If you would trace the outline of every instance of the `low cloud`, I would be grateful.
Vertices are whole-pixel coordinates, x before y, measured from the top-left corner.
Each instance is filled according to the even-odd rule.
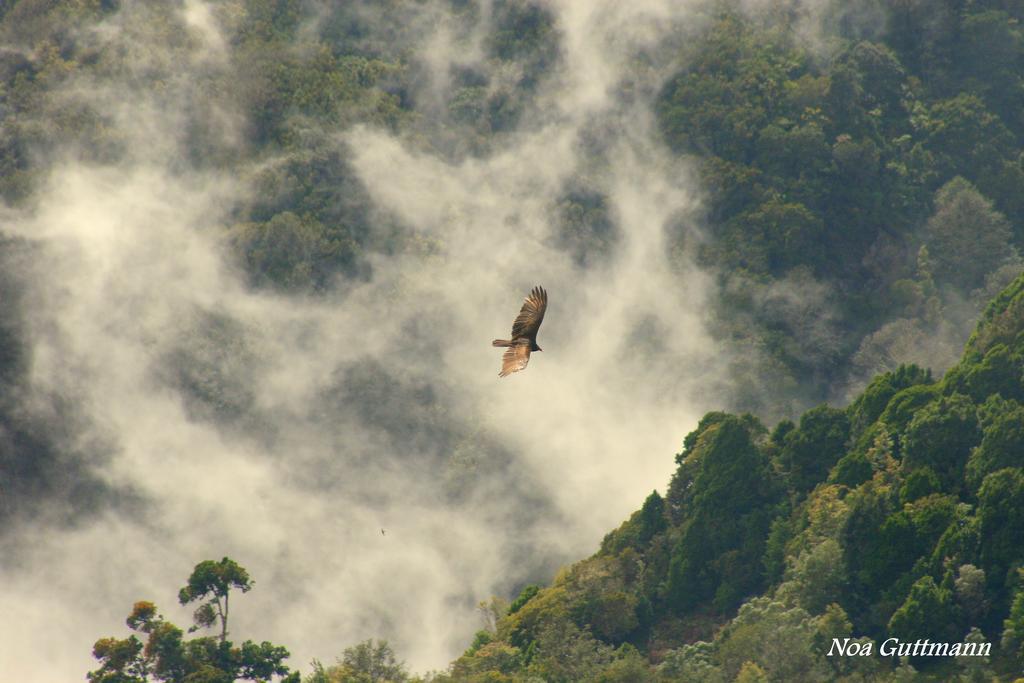
[[[672,43],[684,36],[690,11],[671,2],[551,4],[563,54],[516,128],[486,155],[454,157],[379,129],[364,126],[326,132],[325,140],[346,156],[376,211],[424,241],[428,248],[371,257],[367,277],[345,281],[316,297],[253,290],[236,264],[226,239],[234,208],[247,200],[256,169],[194,164],[188,120],[209,101],[204,74],[232,68],[214,6],[189,0],[176,16],[186,30],[183,41],[149,33],[146,13],[123,9],[91,35],[98,51],[139,51],[138,70],[70,81],[64,95],[86,102],[106,121],[123,152],[111,161],[85,161],[72,153],[53,165],[33,207],[5,213],[4,231],[36,244],[35,267],[20,283],[34,306],[24,314],[30,361],[26,382],[36,396],[66,396],[83,416],[72,437],[109,498],[71,524],[55,524],[45,516],[11,525],[3,539],[1,669],[18,681],[74,680],[91,667],[90,647],[100,636],[121,634],[133,600],[152,599],[179,625],[191,618],[173,599],[195,562],[229,555],[249,570],[257,585],[231,612],[234,637],[268,639],[290,647],[293,666],[304,668],[313,657],[329,662],[347,646],[369,637],[386,637],[413,668],[442,667],[463,649],[479,625],[476,602],[549,576],[556,567],[593,551],[603,535],[668,480],[681,440],[704,411],[725,406],[730,399],[707,388],[727,386],[728,360],[704,328],[709,277],[664,246],[666,228],[691,230],[700,195],[686,162],[669,157],[658,144],[647,98],[673,68]],[[608,257],[585,268],[555,239],[565,187],[579,182],[601,196],[619,237]],[[547,287],[552,301],[529,370],[499,381],[500,354],[489,340],[506,334],[524,296],[535,283]],[[483,58],[476,38],[451,46],[443,5],[429,4],[440,32],[413,46],[433,73]],[[238,149],[244,126],[238,112],[221,109],[206,133],[224,149]],[[147,94],[149,78],[168,76],[163,93]]]

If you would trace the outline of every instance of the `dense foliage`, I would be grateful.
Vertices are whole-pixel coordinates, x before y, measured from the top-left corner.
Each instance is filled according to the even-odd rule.
[[[1000,0],[826,2],[810,20],[797,1],[751,17],[729,2],[695,3],[693,23],[705,27],[678,55],[679,68],[652,101],[663,145],[695,160],[706,194],[699,245],[686,233],[668,247],[718,274],[713,323],[716,336],[736,349],[734,408],[777,416],[843,393],[845,388],[907,362],[943,369],[952,363],[979,309],[1022,268],[1018,252],[1024,235],[1023,94],[1024,38],[1019,7]],[[253,286],[297,293],[323,292],[369,276],[374,254],[436,248],[372,206],[334,133],[360,123],[386,128],[426,151],[454,159],[492,153],[506,143],[560,65],[559,31],[552,12],[534,0],[501,0],[490,11],[480,65],[454,68],[442,95],[432,90],[429,66],[408,52],[416,31],[430,30],[399,3],[370,17],[357,3],[335,3],[326,8],[294,0],[248,0],[218,9],[228,47],[225,61],[196,65],[202,82],[185,84],[171,61],[96,45],[80,27],[112,18],[140,44],[184,32],[182,14],[167,3],[19,0],[0,9],[0,38],[25,49],[0,53],[0,197],[15,205],[30,203],[48,168],[70,150],[87,163],[116,163],[135,151],[96,99],[70,84],[84,82],[100,87],[129,69],[138,98],[155,108],[179,111],[189,165],[228,170],[251,186],[249,198],[231,209],[226,239]],[[617,227],[605,195],[579,176],[550,209],[556,245],[583,267],[601,263],[615,247]],[[466,40],[483,10],[475,2],[446,3],[453,40]],[[172,40],[175,57],[184,60],[195,44]],[[806,39],[806,25],[817,17],[820,45]]]
[[[852,370],[866,378],[907,361],[944,368],[966,336],[967,320],[1020,270],[1024,184],[1021,103],[1024,44],[1020,9],[1010,3],[937,1],[825,3],[826,11],[843,15],[833,32],[825,32],[829,57],[809,48],[799,26],[808,19],[797,10],[781,10],[762,23],[724,9],[710,14],[707,32],[686,50],[684,67],[665,85],[656,106],[665,142],[675,151],[696,157],[707,191],[707,238],[699,248],[699,260],[720,273],[719,333],[757,350],[763,348],[779,363],[772,391],[798,382],[808,397],[825,395]],[[810,281],[828,285],[810,312],[794,308],[785,293]],[[761,398],[749,394],[739,407],[763,409]]]
[[[1021,391],[1024,386],[1024,275],[989,305],[959,364],[938,381],[912,365],[879,375],[846,410],[822,406],[806,411],[797,424],[783,420],[771,432],[751,416],[709,412],[686,439],[665,498],[654,491],[639,510],[605,539],[598,554],[562,571],[548,588],[528,587],[491,629],[484,631],[439,681],[568,681],[911,680],[917,671],[940,680],[988,680],[1010,676],[1021,667],[1024,593],[1024,470],[1020,461]],[[828,657],[835,638],[877,643],[887,638],[995,644],[991,658]]]
[[[186,640],[181,629],[164,619],[152,602],[138,601],[126,621],[130,629],[145,637],[145,643],[136,634],[124,639],[102,638],[95,643],[93,653],[102,666],[86,676],[89,683],[146,683],[150,681],[169,683],[231,683],[240,680],[264,683],[277,679],[283,683],[300,683],[299,673],[291,673],[283,661],[290,656],[286,648],[265,641],[258,644],[248,640],[236,647],[227,637],[228,603],[232,588],[246,593],[253,585],[246,570],[226,556],[219,562],[208,560],[198,564],[179,594],[179,601],[182,605],[208,598],[196,611],[190,632],[220,623],[220,636],[204,636]]]
[[[693,19],[701,34],[687,43],[652,104],[663,149],[694,161],[706,193],[699,240],[682,231],[668,248],[716,275],[712,332],[735,353],[736,413],[709,412],[683,444],[672,481],[607,537],[596,555],[563,570],[548,586],[527,585],[437,681],[683,681],[910,680],[916,669],[943,680],[1009,678],[1024,662],[1024,280],[1019,277],[1024,228],[1024,9],[1010,0],[839,0],[817,4],[820,42],[806,40],[807,10],[798,2],[774,3],[770,12],[744,12],[739,2],[702,2]],[[464,159],[500,150],[562,60],[555,16],[542,2],[510,0],[490,2],[490,29],[479,47],[489,73],[467,66],[449,74],[451,88],[424,114],[426,66],[408,55],[402,16],[369,29],[358,3],[330,3],[309,31],[310,4],[297,0],[247,0],[223,4],[226,56],[194,70],[200,83],[183,88],[177,64],[193,49],[174,3],[97,0],[20,0],[0,5],[0,52],[0,197],[10,207],[31,208],[50,168],[68,156],[87,164],[115,164],[139,152],[98,104],[110,79],[124,79],[144,106],[179,114],[186,169],[226,169],[251,190],[226,212],[225,248],[252,288],[313,297],[371,276],[375,256],[402,251],[429,253],[436,248],[373,206],[334,134],[359,123],[380,127],[447,159]],[[0,242],[0,516],[34,513],[35,500],[60,497],[70,518],[113,500],[130,506],[130,492],[113,497],[76,449],[74,397],[30,396],[24,329],[27,305],[16,283],[34,247],[5,237]],[[138,635],[97,641],[92,682],[293,680],[282,646],[228,640],[228,597],[252,587],[246,571],[227,558],[199,564],[178,599],[198,603],[194,628],[220,627],[218,635],[189,638],[147,602],[136,603],[127,624]],[[607,261],[620,238],[607,198],[580,178],[569,184],[551,211],[555,246],[581,269]],[[224,321],[209,320],[204,354],[167,359],[195,417],[230,422],[252,401],[218,362],[235,336]],[[834,637],[878,641],[888,636],[997,643],[992,660],[895,660],[825,657]],[[345,650],[335,665],[316,665],[310,681],[405,681],[410,677],[387,643],[367,641]],[[89,28],[112,20],[140,46],[157,36],[175,49],[167,60],[90,40]],[[859,381],[867,384],[844,409],[821,404],[771,428],[752,414],[778,416],[844,393]],[[448,2],[455,36],[480,15],[479,2]],[[348,384],[381,392],[388,378],[362,367]],[[403,439],[431,422],[414,418],[390,430]],[[959,362],[947,370],[974,321],[989,300]],[[45,404],[45,421],[24,407]]]

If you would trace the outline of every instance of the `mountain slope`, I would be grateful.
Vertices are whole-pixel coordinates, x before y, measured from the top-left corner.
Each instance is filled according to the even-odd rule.
[[[1024,470],[1024,275],[989,304],[957,365],[938,381],[912,365],[878,376],[846,410],[822,406],[805,412],[797,424],[784,420],[770,432],[753,416],[710,412],[686,439],[665,497],[653,491],[640,509],[605,538],[597,554],[561,571],[548,588],[528,587],[491,629],[483,631],[440,681],[631,680],[905,680],[915,668],[938,679],[1012,672],[1024,656]],[[836,637],[878,643],[888,639],[994,643],[992,659],[916,658],[900,665],[893,657],[825,657]]]

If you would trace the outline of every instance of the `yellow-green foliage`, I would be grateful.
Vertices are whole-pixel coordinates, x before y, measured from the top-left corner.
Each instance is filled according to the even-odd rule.
[[[646,680],[652,673],[644,658],[664,661],[660,668],[665,680],[872,680],[910,675],[910,665],[892,670],[879,658],[825,658],[833,638],[850,638],[861,645],[892,633],[911,640],[914,633],[954,640],[995,614],[994,605],[1014,606],[1013,618],[1006,621],[1007,657],[1016,652],[1020,595],[985,581],[1022,560],[1020,509],[1024,478],[1002,452],[1016,438],[1006,425],[1019,410],[1019,403],[994,392],[979,405],[964,395],[943,392],[950,377],[939,383],[915,368],[905,368],[874,381],[871,399],[857,399],[848,414],[860,416],[860,434],[832,445],[846,458],[855,453],[867,468],[861,481],[828,483],[835,470],[807,480],[790,478],[784,449],[804,431],[804,438],[825,444],[840,413],[818,409],[807,419],[778,428],[769,440],[756,420],[710,413],[686,439],[663,513],[667,525],[649,537],[642,534],[642,509],[605,538],[599,554],[562,570],[549,588],[540,590],[514,613],[500,620],[493,640],[458,662],[460,672],[483,666],[483,652],[501,642],[512,681],[531,673],[564,681],[585,671],[588,680]],[[714,612],[721,585],[731,580],[727,572],[711,580],[712,591],[694,600],[695,581],[678,584],[692,599],[679,603],[666,591],[674,571],[658,549],[673,543],[678,557],[711,557],[698,567],[724,567],[744,546],[708,556],[707,551],[750,506],[735,498],[758,490],[746,477],[755,470],[787,487],[790,501],[771,508],[770,541],[763,548],[766,571],[772,555],[781,565],[760,597],[748,592],[738,614],[720,613],[721,628],[707,644],[682,645],[696,636],[691,627]],[[988,663],[918,662],[917,666],[974,677],[988,675]],[[685,545],[700,524],[709,524],[720,536],[697,545]],[[624,638],[640,646],[636,655],[615,659],[609,647]],[[963,484],[967,471],[981,484],[977,500]],[[959,367],[968,370],[984,360],[968,351]],[[570,643],[560,651],[560,665],[550,658],[554,642]],[[743,543],[759,544],[757,535],[741,536]],[[750,469],[770,457],[772,468]]]

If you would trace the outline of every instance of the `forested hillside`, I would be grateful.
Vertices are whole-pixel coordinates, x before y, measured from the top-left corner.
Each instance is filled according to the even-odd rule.
[[[685,48],[682,69],[665,84],[656,105],[664,142],[677,153],[696,155],[707,192],[705,240],[697,246],[698,260],[719,273],[718,333],[766,349],[778,364],[776,388],[797,383],[820,398],[859,374],[865,378],[906,361],[943,369],[952,361],[979,309],[1020,270],[1019,247],[1024,227],[1021,96],[1022,11],[1011,2],[835,2],[820,11],[835,31],[818,36],[828,47],[811,47],[801,32],[799,4],[751,20],[722,9],[710,15],[701,38]],[[801,310],[784,293],[799,290]],[[820,287],[820,299],[809,295],[808,282]]]
[[[0,3],[0,574],[12,616],[0,632],[25,680],[47,680],[91,665],[96,683],[296,679],[318,682],[408,679],[411,668],[436,681],[1012,680],[1024,664],[1024,258],[1024,9],[1016,0],[709,0],[571,3],[554,0],[15,0]],[[487,340],[503,335],[521,295],[542,283],[553,300],[530,371],[500,382]],[[833,637],[880,640],[890,636],[995,643],[990,659],[826,658]],[[156,612],[195,565],[180,605],[205,599],[192,621],[221,635],[185,636],[188,612]],[[32,664],[54,614],[70,647]],[[260,580],[259,591],[231,604],[236,637],[227,631],[227,596],[253,587],[244,564]],[[641,506],[588,559],[575,563],[625,511]],[[223,581],[196,588],[201,566]]]
[[[769,429],[752,414],[708,413],[686,438],[664,497],[654,490],[628,520],[606,536],[595,556],[562,569],[549,586],[528,585],[512,602],[497,597],[481,605],[487,625],[446,672],[411,678],[388,644],[370,640],[347,649],[337,665],[316,664],[309,683],[356,681],[763,681],[1013,681],[1024,662],[1024,338],[1024,279],[1021,275],[988,306],[959,362],[939,381],[914,364],[877,376],[845,410],[821,405]],[[152,603],[137,603],[127,623],[145,638],[101,639],[94,650],[102,666],[89,676],[93,683],[145,682],[147,669],[160,680],[219,680],[217,670],[248,681],[285,673],[286,650],[266,642],[235,649],[224,638],[198,637],[183,645],[181,629],[163,620]],[[227,621],[219,603],[234,587],[246,592],[252,585],[245,571],[226,559],[200,564],[179,596],[182,603],[212,597],[194,616],[198,627]],[[886,640],[996,644],[991,657],[826,657],[837,639],[876,644]],[[204,671],[213,678],[186,678]]]
[[[1022,10],[1005,2],[873,3],[879,15],[861,25],[867,3],[838,4],[828,60],[808,49],[794,27],[799,12],[750,19],[720,8],[658,97],[657,112],[667,146],[697,158],[708,194],[706,240],[697,246],[699,261],[719,272],[721,333],[768,344],[791,377],[824,387],[851,371],[882,371],[844,409],[822,405],[771,426],[752,415],[712,412],[687,436],[665,495],[653,492],[627,521],[606,536],[597,555],[562,570],[547,587],[528,586],[440,680],[760,681],[883,680],[1013,680],[1023,664],[1024,555],[1023,518],[1024,279],[1018,278],[987,307],[960,360],[937,382],[928,368],[894,363],[911,357],[939,367],[966,315],[1020,272],[1022,160]],[[825,657],[835,637],[878,643],[886,639],[997,643],[993,658]],[[808,337],[764,301],[773,287],[802,277],[828,283],[835,318],[815,321],[842,333]]]
[[[562,570],[548,588],[527,587],[440,680],[483,680],[732,681],[914,680],[917,671],[928,680],[1014,680],[1024,659],[1024,469],[1024,382],[1024,279],[1019,278],[990,304],[958,363],[939,382],[913,364],[878,376],[845,410],[821,406],[769,429],[751,414],[708,413],[686,440],[664,497],[653,491],[636,513],[605,538],[597,555]],[[836,637],[879,643],[890,637],[911,641],[995,643],[992,658],[825,657]]]
[[[715,275],[712,333],[736,352],[733,406],[777,416],[825,398],[844,400],[848,389],[906,361],[943,369],[953,362],[980,308],[1019,271],[1024,209],[1021,10],[1014,2],[926,0],[904,3],[861,0],[850,3],[777,3],[749,15],[727,2],[695,3],[686,25],[696,34],[673,58],[678,67],[651,97],[662,145],[696,162],[704,198],[698,233],[678,226],[665,246],[683,262],[692,258]],[[141,55],[85,47],[80,28],[120,10],[117,2],[19,1],[5,6],[2,27],[7,43],[31,48],[3,53],[4,111],[1,195],[13,205],[31,201],[32,189],[52,161],[72,148],[78,158],[103,164],[125,156],[129,142],[98,110],[97,93],[65,92],[60,85],[79,76],[96,86],[129,67],[131,85],[153,105],[189,93],[178,123],[189,164],[244,172],[252,184],[252,196],[231,209],[230,245],[254,287],[312,293],[368,277],[374,253],[432,249],[400,223],[381,229],[392,218],[375,210],[342,151],[332,151],[328,137],[359,122],[394,130],[426,151],[455,159],[493,154],[514,141],[519,124],[532,123],[538,91],[559,78],[561,53],[556,15],[540,2],[455,3],[444,7],[454,43],[483,53],[440,77],[407,50],[416,31],[429,32],[430,22],[398,2],[372,11],[353,3],[327,8],[294,0],[215,3],[210,11],[230,32],[222,38],[230,64],[203,64],[199,89],[177,82],[169,65]],[[606,196],[584,168],[551,207],[554,245],[585,267],[614,252],[618,227]],[[182,18],[173,6],[146,3],[123,27],[145,41],[173,34]],[[472,35],[486,9],[487,34]],[[172,48],[184,56],[191,46],[184,40]],[[447,83],[443,92],[430,91],[438,77]]]

